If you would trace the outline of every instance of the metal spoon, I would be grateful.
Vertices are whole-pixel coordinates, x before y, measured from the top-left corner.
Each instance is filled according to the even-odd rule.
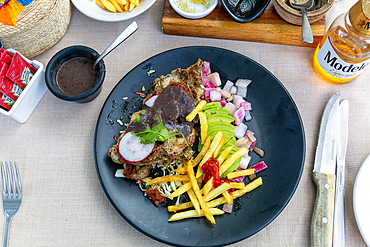
[[[119,45],[135,32],[138,28],[138,26],[136,22],[134,21],[112,42],[98,58],[94,63],[93,68],[94,70],[96,67],[96,66],[99,62],[102,59],[107,55]]]
[[[290,3],[293,8],[300,9],[302,13],[302,41],[306,43],[313,43],[313,36],[309,21],[307,15],[307,10],[311,9],[312,8],[314,4],[314,0],[290,0]]]

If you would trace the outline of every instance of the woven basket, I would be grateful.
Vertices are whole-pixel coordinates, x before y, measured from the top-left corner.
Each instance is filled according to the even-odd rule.
[[[19,16],[16,21],[16,27],[4,25],[0,22],[0,40],[5,48],[11,48],[18,51],[26,57],[30,58],[40,54],[50,48],[59,41],[59,40],[64,34],[70,22],[71,11],[70,0],[35,0],[25,7]]]

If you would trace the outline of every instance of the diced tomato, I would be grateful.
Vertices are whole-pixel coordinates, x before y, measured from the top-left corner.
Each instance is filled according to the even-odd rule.
[[[145,192],[148,197],[153,201],[156,206],[159,206],[165,199],[165,198],[162,194],[158,189],[159,188],[152,188],[147,190],[145,191],[147,192]]]

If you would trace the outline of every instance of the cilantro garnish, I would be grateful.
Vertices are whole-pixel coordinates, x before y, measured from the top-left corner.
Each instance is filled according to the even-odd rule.
[[[149,125],[146,126],[146,130],[142,132],[136,133],[132,133],[135,135],[139,137],[140,137],[140,142],[143,144],[154,144],[156,140],[157,141],[161,141],[162,142],[168,140],[172,137],[181,134],[185,141],[188,146],[186,139],[182,133],[180,132],[171,134],[167,129],[167,128],[163,126],[163,123],[159,122],[159,124],[155,125],[151,129]]]

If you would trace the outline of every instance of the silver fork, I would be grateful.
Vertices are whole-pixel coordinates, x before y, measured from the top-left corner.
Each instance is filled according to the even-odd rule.
[[[3,208],[6,219],[5,223],[4,236],[3,247],[7,247],[8,243],[9,227],[12,216],[17,212],[21,204],[22,196],[22,192],[21,181],[18,168],[16,162],[14,162],[14,168],[11,161],[9,167],[6,161],[4,166],[2,162],[0,162],[1,167],[2,187]]]

